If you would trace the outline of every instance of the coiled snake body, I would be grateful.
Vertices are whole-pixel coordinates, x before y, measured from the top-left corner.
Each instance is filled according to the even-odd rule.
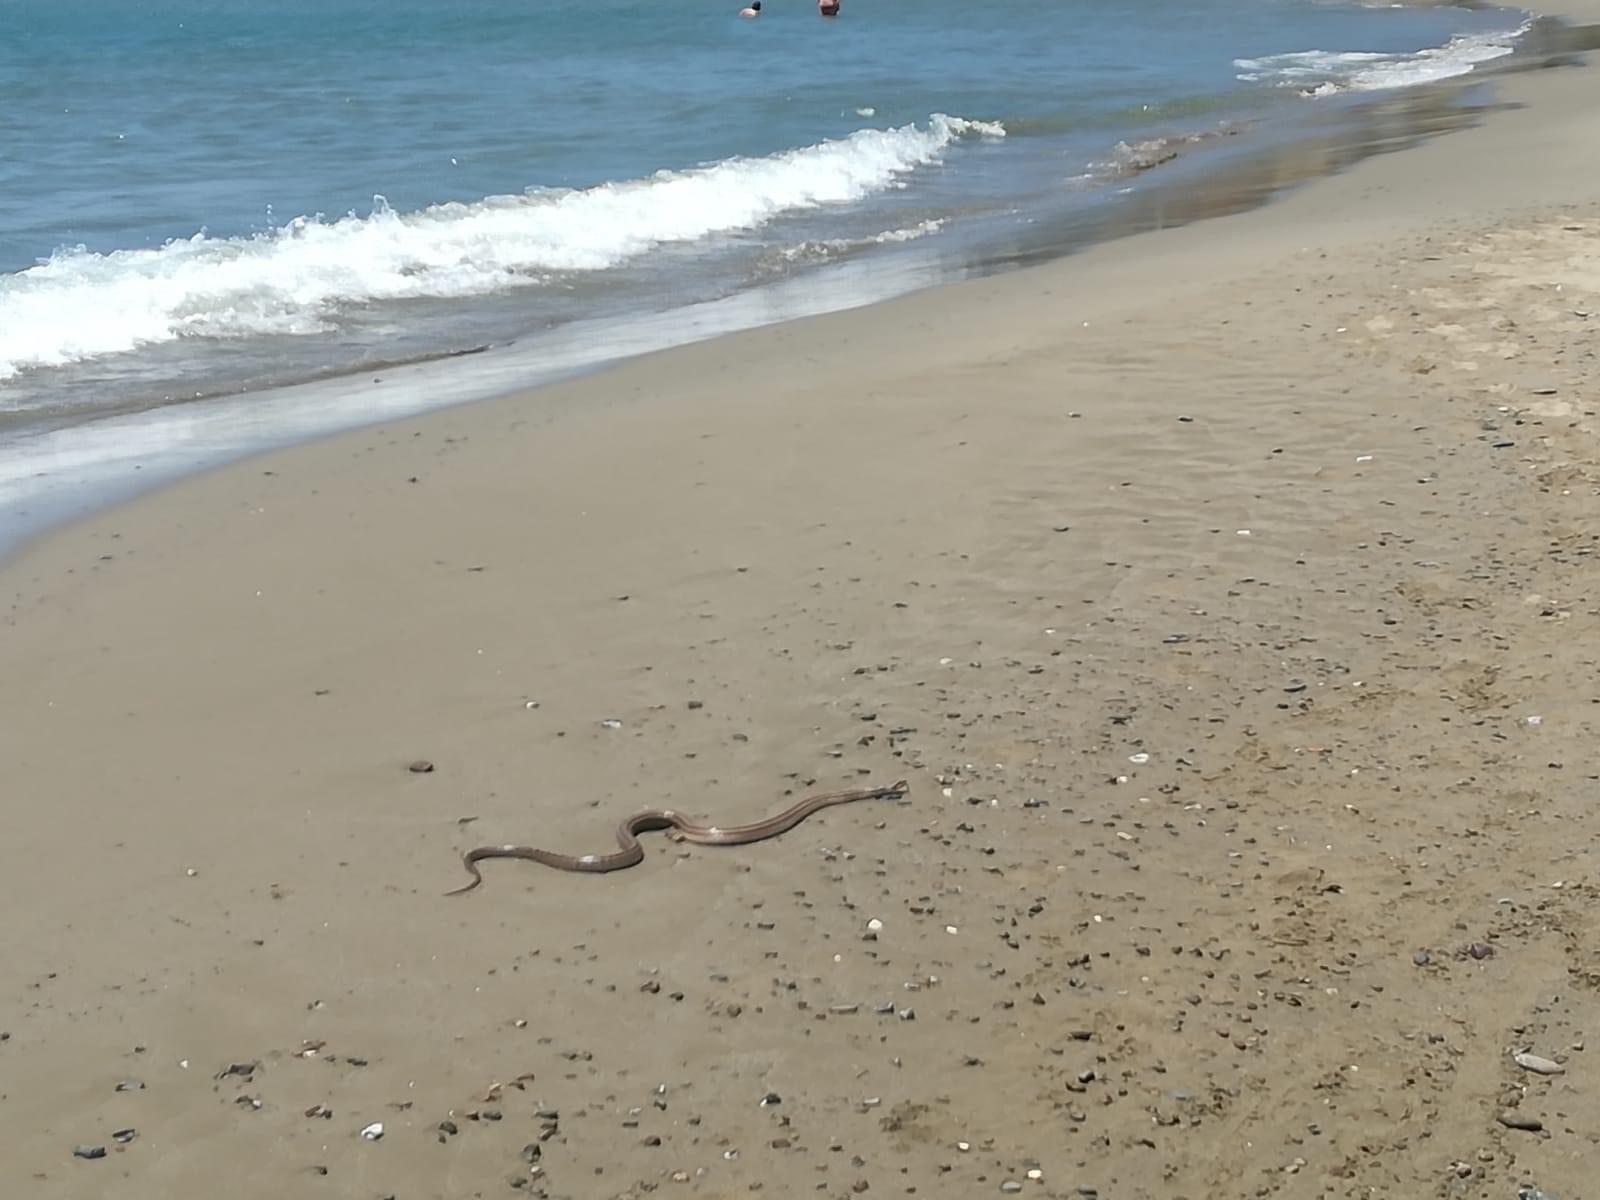
[[[822,808],[863,800],[904,796],[909,787],[904,779],[889,786],[828,793],[809,797],[765,820],[738,826],[700,825],[674,810],[650,809],[622,820],[615,831],[619,850],[610,854],[574,856],[529,846],[505,845],[485,846],[466,851],[462,857],[463,864],[472,881],[445,894],[457,895],[472,891],[484,881],[476,864],[487,859],[509,858],[530,860],[561,870],[590,873],[604,873],[632,867],[642,861],[645,853],[637,838],[638,833],[667,830],[670,839],[704,845],[742,845],[770,838],[788,831]]]

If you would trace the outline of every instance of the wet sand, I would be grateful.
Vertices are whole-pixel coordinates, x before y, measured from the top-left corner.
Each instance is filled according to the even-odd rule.
[[[559,387],[305,445],[194,479],[56,534],[0,574],[0,744],[7,766],[0,1014],[0,1170],[6,1195],[286,1197],[968,1195],[1150,1197],[1583,1195],[1600,1151],[1592,1039],[1600,974],[1595,888],[1595,329],[1600,303],[1600,74],[1573,68],[1509,77],[1483,126],[1359,166],[1264,210],[1109,245],[1066,261],[672,351]],[[808,793],[905,779],[909,796],[828,810],[779,839],[740,849],[684,848],[652,835],[642,867],[600,878],[492,862],[479,892],[453,899],[462,848],[504,840],[601,853],[618,816],[662,804],[727,823],[760,819]],[[1526,1048],[1563,1068],[1542,1076],[1509,1057]]]

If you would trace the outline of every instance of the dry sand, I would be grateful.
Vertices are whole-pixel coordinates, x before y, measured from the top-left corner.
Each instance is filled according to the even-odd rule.
[[[1119,243],[1062,263],[658,355],[573,384],[299,447],[193,480],[51,536],[0,575],[0,746],[5,762],[0,1008],[0,1195],[154,1198],[828,1195],[1196,1197],[1513,1197],[1527,1183],[1563,1200],[1588,1194],[1600,1156],[1600,919],[1594,914],[1597,748],[1595,337],[1600,305],[1600,75],[1572,68],[1505,80],[1512,107],[1476,128],[1320,183],[1265,211]],[[684,849],[651,837],[644,866],[603,878],[493,862],[480,892],[451,900],[461,848],[500,839],[599,852],[619,815],[663,803],[726,822],[759,818],[810,792],[903,778],[910,797],[830,810],[778,840],[740,849]],[[1524,1048],[1565,1065],[1546,1077],[1511,1061]]]

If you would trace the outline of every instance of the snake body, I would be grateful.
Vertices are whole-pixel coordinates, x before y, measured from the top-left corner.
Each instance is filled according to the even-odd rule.
[[[514,858],[532,861],[561,870],[589,873],[605,873],[636,866],[645,856],[637,834],[668,829],[671,839],[703,845],[741,845],[763,840],[783,834],[823,808],[862,800],[904,796],[909,785],[903,780],[889,786],[828,793],[808,797],[777,814],[758,822],[735,826],[702,825],[671,809],[644,810],[619,822],[615,836],[620,850],[607,854],[574,856],[529,846],[507,845],[482,846],[465,852],[461,860],[472,881],[445,894],[456,895],[472,891],[484,881],[477,864],[486,859]]]

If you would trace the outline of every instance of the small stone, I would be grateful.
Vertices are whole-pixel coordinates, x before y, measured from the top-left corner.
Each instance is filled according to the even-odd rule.
[[[623,727],[623,721],[613,718],[609,718],[599,721],[600,727],[610,730],[619,729]]]
[[[407,769],[412,773],[422,774],[425,773],[432,773],[435,769],[434,764],[427,760],[417,760],[410,763]]]
[[[1521,1052],[1513,1055],[1513,1060],[1516,1064],[1524,1069],[1540,1075],[1556,1075],[1563,1074],[1565,1069],[1562,1065],[1546,1058],[1526,1052]]]
[[[761,1107],[775,1106],[781,1104],[781,1098],[776,1092],[769,1092],[759,1101]]]
[[[1419,950],[1413,954],[1412,959],[1414,965],[1421,967],[1429,965],[1431,961],[1431,955],[1425,950]]]
[[[542,1156],[542,1147],[537,1143],[527,1143],[520,1152],[522,1160],[531,1165],[539,1161]],[[660,1139],[656,1138],[652,1143],[648,1138],[646,1144],[660,1145]]]
[[[117,1143],[125,1145],[131,1142],[137,1137],[137,1133],[136,1129],[130,1127],[114,1131],[111,1136]]]
[[[883,923],[880,919],[874,918],[867,922],[866,928],[870,931],[875,932],[881,931],[884,927]]]
[[[1483,960],[1493,957],[1496,951],[1492,945],[1484,942],[1473,942],[1467,948],[1467,952],[1474,960]]]
[[[135,1079],[125,1079],[116,1084],[114,1090],[119,1093],[132,1091],[143,1090],[145,1086],[142,1081]]]
[[[360,1136],[365,1139],[374,1141],[379,1140],[383,1137],[385,1132],[382,1122],[375,1122],[363,1128],[360,1132]]]
[[[1514,1110],[1503,1110],[1497,1114],[1496,1120],[1502,1125],[1511,1129],[1530,1132],[1540,1132],[1543,1128],[1542,1120],[1522,1114]]]
[[[690,1179],[689,1173],[682,1170],[672,1172],[671,1181],[678,1183],[687,1183]]]
[[[72,1152],[75,1157],[87,1160],[95,1160],[105,1158],[107,1153],[105,1146],[75,1145]]]
[[[1011,1194],[1020,1193],[1023,1189],[1023,1185],[1018,1181],[1012,1180],[1008,1180],[1001,1183],[1000,1188],[1001,1193]]]

